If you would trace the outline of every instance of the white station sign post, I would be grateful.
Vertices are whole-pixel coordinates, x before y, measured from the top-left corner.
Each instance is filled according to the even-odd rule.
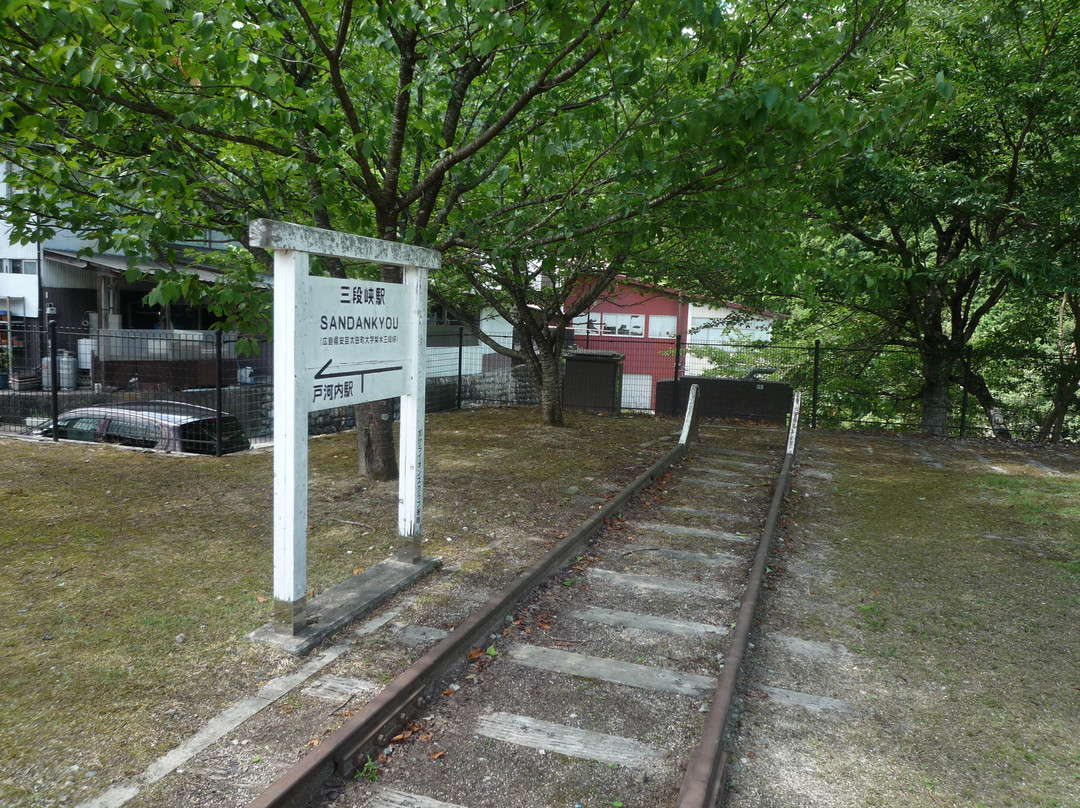
[[[400,396],[399,481],[399,528],[402,544],[398,559],[419,562],[422,519],[425,391],[425,345],[427,314],[427,271],[441,266],[441,255],[432,250],[260,218],[249,225],[250,245],[274,251],[274,624],[276,631],[296,635],[306,626],[308,457],[308,415],[312,412]],[[394,284],[309,276],[309,256],[313,254],[402,267],[403,284]]]

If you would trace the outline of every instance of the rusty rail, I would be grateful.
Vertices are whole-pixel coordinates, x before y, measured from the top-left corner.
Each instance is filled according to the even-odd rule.
[[[438,689],[441,677],[462,662],[467,651],[478,643],[500,623],[516,603],[577,555],[579,547],[604,526],[605,520],[617,515],[625,504],[686,454],[688,444],[696,435],[699,408],[688,405],[682,436],[676,445],[540,559],[401,674],[377,696],[351,717],[326,740],[290,769],[249,804],[249,808],[299,808],[309,805],[334,776],[348,778],[356,771],[358,759],[393,735],[395,729],[406,724]]]
[[[733,700],[739,672],[747,646],[766,566],[770,545],[779,522],[781,508],[790,484],[795,457],[801,408],[801,394],[796,393],[793,403],[784,462],[774,492],[766,523],[763,529],[755,559],[737,617],[735,627],[713,698],[702,738],[688,764],[680,789],[676,808],[715,808],[723,798],[726,786],[724,775],[728,755],[722,743]]]

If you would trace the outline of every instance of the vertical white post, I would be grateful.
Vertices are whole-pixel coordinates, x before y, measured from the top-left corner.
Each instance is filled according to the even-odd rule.
[[[400,398],[399,483],[399,524],[400,544],[398,560],[414,563],[421,561],[421,547],[423,483],[426,371],[427,269],[407,265],[403,269],[403,282],[411,291],[408,315],[417,331],[407,363],[409,393]]]
[[[307,556],[306,552],[308,465],[307,385],[300,376],[308,346],[298,342],[296,318],[308,311],[307,284],[309,258],[307,253],[288,250],[275,250],[274,277],[274,539],[274,627],[279,632],[295,635],[306,626]]]

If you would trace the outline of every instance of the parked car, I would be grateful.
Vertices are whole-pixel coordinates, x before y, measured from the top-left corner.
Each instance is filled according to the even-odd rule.
[[[57,418],[57,436],[63,439],[110,443],[119,445],[159,450],[211,454],[216,453],[216,411],[205,407],[174,401],[141,401],[83,407],[64,412]],[[221,413],[222,451],[226,453],[250,449],[250,443],[240,424],[233,415]],[[31,434],[53,437],[52,423],[31,430]]]

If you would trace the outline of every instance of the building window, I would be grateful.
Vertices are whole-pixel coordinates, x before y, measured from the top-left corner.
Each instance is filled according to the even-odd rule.
[[[37,261],[24,259],[7,259],[0,262],[3,266],[3,271],[13,274],[20,274],[37,275]]]
[[[573,323],[574,331],[579,334],[591,334],[608,336],[639,337],[644,337],[645,314],[601,313],[596,311],[574,318]]]
[[[695,343],[706,344],[718,344],[730,341],[733,335],[730,327],[723,324],[723,318],[715,317],[692,317],[689,340]]]
[[[644,337],[645,315],[615,314],[608,313],[603,315],[602,326],[602,333],[608,335]]]
[[[723,317],[695,317],[692,321],[692,329],[687,341],[701,344],[745,343],[751,341],[769,341],[771,322],[763,317],[737,312]]]
[[[468,320],[463,322],[449,309],[438,303],[429,303],[428,312],[428,325],[451,326],[459,326],[464,325],[474,330],[479,330],[480,317],[479,314],[468,315]]]
[[[576,334],[599,334],[599,316],[590,313],[576,316],[572,322],[572,327]]]
[[[648,335],[650,338],[663,339],[671,339],[675,337],[677,326],[677,317],[672,315],[650,315],[648,322]]]

